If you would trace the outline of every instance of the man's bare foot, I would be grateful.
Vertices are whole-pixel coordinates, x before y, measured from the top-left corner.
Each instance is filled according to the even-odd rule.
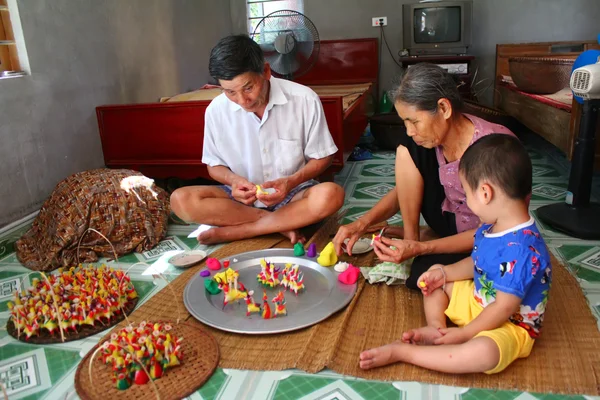
[[[299,242],[303,244],[306,242],[306,238],[297,230],[291,230],[293,231],[289,231],[281,232],[279,233],[288,238],[289,238],[292,244],[295,244]]]
[[[221,243],[227,240],[223,237],[223,230],[226,228],[218,227],[214,227],[200,233],[197,239],[200,244],[207,245]]]
[[[442,335],[437,328],[429,326],[419,328],[410,330],[402,334],[402,342],[407,343],[421,345],[430,345],[434,344],[435,339],[442,337]]]
[[[361,369],[369,369],[394,363],[400,361],[399,356],[405,346],[411,346],[400,341],[395,341],[393,343],[361,352],[359,365]]]

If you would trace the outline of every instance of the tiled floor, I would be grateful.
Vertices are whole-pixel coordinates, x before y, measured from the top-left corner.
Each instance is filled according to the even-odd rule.
[[[413,382],[373,382],[340,375],[327,371],[313,375],[294,370],[275,372],[220,370],[190,399],[409,399],[475,399],[479,400],[574,399],[593,398],[581,396],[558,396],[550,394],[534,394],[426,385]],[[46,346],[38,346],[21,343],[8,336],[5,330],[0,330],[0,380],[7,388],[11,399],[52,399],[77,398],[72,384],[75,370],[83,355],[98,341],[102,334],[75,342]],[[354,220],[364,213],[394,185],[394,153],[377,153],[373,160],[351,163],[335,178],[347,190],[345,223]],[[173,280],[180,272],[165,261],[179,250],[202,248],[213,251],[215,247],[207,248],[198,245],[195,240],[186,237],[192,228],[172,225],[168,237],[157,249],[141,254],[132,254],[119,259],[119,266],[126,268],[135,263],[143,262],[153,266],[138,265],[129,272],[141,298],[141,304],[164,287],[165,283],[152,278],[152,273],[158,270]],[[540,224],[542,232],[554,254],[562,260],[578,278],[596,316],[600,319],[600,242],[582,241],[565,236]],[[534,191],[531,207],[533,214],[540,205],[563,200],[568,178],[568,163],[558,151],[536,137],[525,137],[534,165]],[[28,228],[30,221],[14,227],[0,235],[0,326],[5,327],[7,318],[7,301],[28,271],[18,263],[12,250],[14,241]],[[595,180],[595,195],[600,197],[600,182]],[[395,216],[389,220],[395,224],[402,224],[401,217]]]

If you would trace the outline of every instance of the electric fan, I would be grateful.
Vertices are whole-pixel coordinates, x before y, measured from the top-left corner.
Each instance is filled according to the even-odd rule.
[[[579,132],[575,145],[571,168],[566,202],[549,205],[538,208],[537,214],[541,221],[571,236],[586,239],[600,239],[600,204],[590,203],[590,198],[594,163],[595,145],[595,135],[600,105],[600,50],[589,50],[582,53],[575,61],[570,81],[570,86],[576,99],[583,104]]]
[[[309,18],[299,12],[291,10],[279,10],[264,17],[258,24],[253,32],[252,37],[260,46],[263,51],[265,59],[270,65],[272,70],[276,75],[290,80],[307,72],[315,63],[319,53],[320,45],[318,32],[315,26]]]

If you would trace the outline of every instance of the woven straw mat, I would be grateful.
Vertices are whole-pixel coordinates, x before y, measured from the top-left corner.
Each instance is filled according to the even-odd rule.
[[[600,368],[600,333],[583,294],[576,280],[563,266],[553,259],[554,279],[541,337],[537,340],[531,355],[527,359],[519,360],[502,373],[490,376],[482,374],[464,375],[441,374],[407,364],[397,364],[368,371],[359,370],[359,353],[363,350],[393,342],[407,329],[421,326],[425,323],[421,294],[401,286],[369,285],[360,276],[356,295],[348,307],[320,323],[308,328],[286,334],[255,336],[223,332],[202,324],[189,315],[183,304],[183,291],[190,278],[204,267],[204,263],[189,269],[170,284],[178,296],[175,303],[168,286],[133,313],[131,319],[173,319],[175,305],[191,325],[211,332],[219,343],[221,354],[220,367],[227,368],[265,370],[278,370],[297,368],[312,373],[328,368],[340,373],[368,379],[410,381],[465,387],[575,394],[600,394],[598,374]],[[229,257],[243,252],[276,247],[291,247],[288,241],[277,235],[272,235],[231,243],[212,253],[215,258]],[[337,228],[335,221],[329,220],[311,239],[319,249],[323,248]],[[358,266],[374,265],[374,252],[355,257],[341,258]]]

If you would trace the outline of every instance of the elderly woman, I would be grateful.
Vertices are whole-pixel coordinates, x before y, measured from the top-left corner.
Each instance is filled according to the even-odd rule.
[[[468,147],[481,137],[493,133],[513,134],[507,128],[461,112],[463,104],[454,79],[440,67],[431,64],[421,63],[409,68],[392,94],[396,111],[405,124],[407,136],[403,136],[396,152],[395,170],[396,186],[368,212],[353,223],[340,227],[333,241],[338,255],[342,253],[344,240],[349,239],[347,250],[350,255],[353,244],[363,234],[400,211],[403,221],[403,229],[389,227],[381,241],[375,243],[374,251],[382,261],[400,262],[415,257],[406,286],[416,289],[417,278],[433,264],[450,264],[466,257],[472,251],[474,230],[481,223],[467,206],[465,192],[459,179],[458,168],[461,157]],[[419,224],[420,214],[438,239],[422,241]],[[390,236],[403,237],[403,240],[387,238]]]

